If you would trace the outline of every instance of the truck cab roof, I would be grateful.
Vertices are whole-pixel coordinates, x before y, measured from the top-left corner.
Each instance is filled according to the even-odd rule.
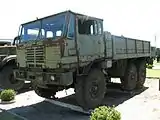
[[[71,13],[77,16],[86,18],[91,19],[96,19],[102,21],[103,21],[103,19],[90,16],[78,13],[74,12],[70,10],[65,11],[61,12],[60,12],[52,15],[40,18],[37,19],[26,23],[21,24],[23,25],[34,22],[38,20],[42,20],[50,17],[56,16],[61,14],[70,13]]]

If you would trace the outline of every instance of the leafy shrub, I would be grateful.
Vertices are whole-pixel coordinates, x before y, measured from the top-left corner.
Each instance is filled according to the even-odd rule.
[[[148,69],[152,69],[153,65],[149,64],[146,65]]]
[[[3,90],[0,95],[0,99],[3,101],[10,101],[15,99],[16,92],[15,91],[11,89],[6,89],[8,90]]]
[[[118,113],[117,109],[116,111],[114,107],[100,106],[100,107],[93,109],[95,110],[91,113],[90,120],[121,120],[121,115],[119,111]]]

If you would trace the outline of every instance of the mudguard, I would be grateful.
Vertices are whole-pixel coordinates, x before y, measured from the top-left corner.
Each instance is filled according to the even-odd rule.
[[[16,56],[18,55],[11,55],[7,56],[4,58],[3,59],[1,62],[0,68],[4,68],[2,67],[5,66],[8,62],[12,60],[16,60]]]

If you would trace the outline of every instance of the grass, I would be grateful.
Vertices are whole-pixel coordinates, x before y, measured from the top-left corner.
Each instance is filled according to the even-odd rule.
[[[9,112],[4,111],[0,111],[0,120],[23,120],[23,119],[18,117],[14,115],[9,113]]]
[[[160,79],[160,69],[147,69],[146,77],[157,77],[158,78],[159,77]]]
[[[146,77],[151,77],[160,78],[160,69],[154,69],[154,67],[151,69],[147,69],[146,73]],[[160,63],[156,63],[158,62],[156,61],[155,60],[153,66],[160,68]]]

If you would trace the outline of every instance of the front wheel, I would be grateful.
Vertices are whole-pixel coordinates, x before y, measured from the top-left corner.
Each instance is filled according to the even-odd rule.
[[[19,90],[23,88],[25,83],[24,81],[19,81],[15,79],[14,80],[13,69],[16,67],[13,65],[6,65],[8,66],[4,66],[2,70],[1,72],[0,70],[0,88],[5,89],[13,89],[18,91]]]
[[[81,106],[86,109],[91,109],[96,107],[101,104],[101,102],[103,99],[105,95],[106,91],[106,82],[105,77],[103,73],[100,69],[94,68],[93,68],[91,72],[90,72],[88,76],[85,77],[85,79],[77,79],[80,81],[77,81],[76,90],[76,97],[77,101],[79,104]]]

